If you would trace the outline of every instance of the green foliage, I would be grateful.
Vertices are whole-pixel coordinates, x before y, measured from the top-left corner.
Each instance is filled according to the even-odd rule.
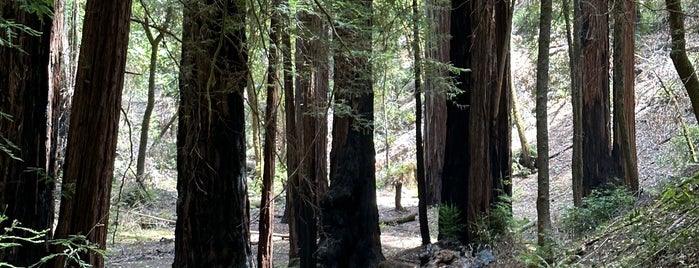
[[[440,234],[445,238],[450,238],[459,239],[461,235],[465,230],[466,226],[463,222],[459,209],[456,206],[448,204],[440,204],[438,207],[438,229]]]
[[[668,152],[662,162],[668,162],[676,169],[681,169],[685,167],[689,163],[693,162],[691,153],[688,147],[687,139],[684,135],[680,134],[670,139],[670,147]],[[696,141],[699,141],[699,126],[695,125],[687,125],[688,135],[695,148],[699,148],[699,143]],[[661,163],[666,164],[668,163]]]
[[[49,261],[58,257],[65,257],[65,267],[74,267],[67,264],[77,265],[77,267],[92,267],[90,264],[81,259],[79,254],[93,252],[103,256],[106,253],[101,249],[99,245],[91,242],[83,235],[72,235],[68,238],[64,239],[55,239],[47,241],[51,246],[63,249],[61,252],[53,253],[43,257],[36,263],[28,267],[30,268],[41,267]],[[40,244],[47,242],[43,239],[47,236],[49,229],[43,230],[35,230],[30,228],[22,227],[18,220],[13,220],[11,224],[3,229],[0,235],[0,250],[17,247],[21,247],[23,243]],[[17,267],[5,262],[0,261],[0,267]],[[0,224],[8,220],[6,215],[0,213]]]
[[[618,216],[628,211],[633,208],[635,202],[635,198],[626,188],[620,187],[607,190],[593,190],[591,194],[587,197],[583,198],[583,207],[571,207],[565,211],[561,221],[562,224],[567,231],[575,236],[582,236],[590,233],[598,227],[614,217]]]
[[[17,39],[20,34],[26,34],[30,36],[39,36],[43,33],[30,27],[10,19],[3,18],[0,13],[0,46],[10,47],[25,53],[17,44]],[[37,15],[42,22],[45,17],[53,18],[53,0],[24,0],[20,1],[20,8],[26,12]]]

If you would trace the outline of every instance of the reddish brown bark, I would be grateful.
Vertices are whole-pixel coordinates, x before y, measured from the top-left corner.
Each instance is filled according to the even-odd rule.
[[[613,78],[613,95],[614,101],[613,118],[614,136],[612,154],[617,169],[615,176],[621,180],[619,182],[633,192],[637,192],[639,186],[638,181],[639,177],[637,165],[635,126],[634,62],[634,37],[635,3],[631,0],[614,1],[614,17]]]
[[[426,179],[426,200],[428,205],[439,204],[441,199],[442,173],[444,162],[444,155],[446,131],[446,96],[449,86],[449,75],[445,68],[449,61],[449,52],[450,48],[449,33],[451,16],[449,2],[440,0],[430,0],[428,6],[428,16],[431,27],[426,44],[426,61],[434,64],[427,64],[424,89],[425,95],[425,136],[424,141]]]
[[[56,232],[56,238],[66,238],[71,235],[80,234],[85,235],[91,242],[99,244],[102,249],[106,248],[106,239],[109,214],[110,194],[112,182],[119,122],[129,28],[129,19],[131,12],[131,0],[101,1],[89,0],[86,5],[82,42],[76,77],[76,81],[68,140],[62,189],[62,199],[58,225]],[[97,267],[103,267],[103,257],[99,254],[92,252],[82,255],[82,259]]]
[[[608,1],[602,0],[593,0],[588,4],[581,4],[581,10],[582,14],[581,21],[580,43],[581,47],[582,97],[582,130],[583,134],[582,143],[583,178],[582,185],[582,197],[590,194],[592,190],[603,186],[611,181],[611,131],[609,87],[609,42],[608,17],[607,13]]]
[[[282,8],[280,0],[273,1],[273,10],[271,14],[270,31],[269,37],[270,43],[268,51],[267,88],[267,95],[265,117],[265,130],[263,154],[264,161],[263,166],[263,183],[261,191],[261,200],[259,226],[259,239],[257,259],[258,268],[269,268],[273,267],[273,245],[272,238],[274,227],[274,183],[276,159],[275,157],[276,147],[277,115],[277,106],[279,101],[278,92],[279,85],[278,68],[281,56],[278,49],[281,45],[280,35],[281,31],[281,26],[280,22],[281,16],[280,8]]]
[[[503,73],[508,73],[507,47],[506,35],[508,18],[496,15],[496,10],[506,16],[509,3],[497,4],[493,1],[452,1],[451,30],[452,37],[450,55],[452,63],[458,68],[467,68],[471,71],[455,73],[454,77],[460,90],[447,104],[447,119],[445,161],[443,175],[442,202],[459,207],[463,223],[470,226],[483,216],[489,216],[494,202],[499,201],[498,196],[509,191],[503,180],[509,175],[510,166],[503,163],[509,163],[509,109],[510,105],[508,84],[499,70],[504,67]],[[462,242],[470,242],[476,238],[476,229],[468,228],[458,236]]]

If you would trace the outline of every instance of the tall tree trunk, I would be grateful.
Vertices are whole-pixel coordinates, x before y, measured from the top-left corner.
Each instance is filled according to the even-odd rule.
[[[511,180],[510,179],[512,162],[511,153],[511,119],[512,99],[510,95],[511,91],[510,60],[510,41],[512,20],[512,16],[514,9],[514,1],[495,1],[494,6],[494,12],[495,24],[494,28],[495,34],[494,57],[496,76],[493,78],[496,88],[492,97],[492,109],[491,140],[493,141],[490,148],[490,157],[492,162],[491,169],[491,173],[494,193],[492,196],[491,204],[499,203],[512,207],[508,198],[500,198],[504,196],[512,196]],[[506,226],[496,226],[503,229]]]
[[[420,230],[422,245],[426,245],[431,243],[430,238],[427,214],[426,186],[425,181],[425,168],[422,132],[422,111],[421,88],[422,80],[421,78],[422,66],[420,45],[419,22],[420,14],[417,0],[412,0],[413,30],[413,39],[412,44],[414,56],[414,79],[415,86],[414,95],[415,99],[416,131],[416,163],[417,168],[415,177],[417,181],[418,193],[418,208],[419,214]],[[396,188],[398,197],[400,189]]]
[[[614,2],[614,17],[613,76],[613,96],[614,100],[613,119],[614,134],[612,156],[617,164],[616,177],[620,178],[620,183],[625,186],[632,192],[636,192],[639,188],[636,148],[635,123],[634,61],[634,38],[635,4],[633,0],[620,0]]]
[[[281,56],[278,49],[281,45],[280,39],[281,29],[281,0],[274,0],[272,3],[272,11],[270,21],[270,33],[269,31],[270,44],[268,50],[267,89],[267,94],[265,118],[265,132],[263,153],[264,161],[259,226],[259,239],[257,259],[258,268],[269,268],[273,267],[273,247],[272,236],[274,228],[274,193],[275,161],[277,121],[278,89],[280,82],[278,75],[278,67],[280,62]]]
[[[426,48],[427,62],[434,62],[430,65],[427,65],[424,89],[425,95],[425,141],[424,146],[425,154],[426,184],[427,188],[426,199],[428,205],[439,204],[441,200],[442,182],[442,172],[444,161],[445,140],[446,136],[447,106],[446,95],[450,86],[449,72],[446,67],[450,59],[449,55],[450,49],[450,39],[451,11],[450,2],[446,0],[428,0],[427,5],[427,10],[430,28],[427,39]]]
[[[330,173],[331,183],[329,191],[323,198],[321,204],[324,235],[321,237],[318,255],[319,263],[327,267],[375,267],[384,259],[380,243],[380,230],[378,224],[378,210],[376,204],[375,155],[373,136],[374,110],[372,71],[369,57],[372,51],[370,26],[371,28],[372,0],[353,0],[346,3],[352,7],[339,10],[336,25],[338,42],[342,42],[344,49],[337,49],[335,56],[335,102],[332,147],[330,157],[331,168]]]
[[[295,184],[297,192],[296,207],[296,227],[298,238],[301,267],[315,267],[316,260],[314,255],[317,250],[318,224],[320,214],[317,210],[318,204],[318,197],[327,191],[327,164],[326,160],[327,132],[326,106],[329,82],[328,71],[328,61],[329,55],[327,31],[323,21],[317,13],[312,13],[307,10],[300,10],[297,16],[297,24],[300,28],[300,37],[296,41],[296,94],[301,98],[296,100],[301,104],[301,114],[296,114],[303,126],[298,130],[300,146],[299,156],[300,164],[299,175]],[[304,2],[309,8],[313,5],[312,1]]]
[[[71,235],[80,234],[86,235],[89,240],[105,249],[109,214],[110,197],[118,132],[122,91],[123,87],[131,10],[131,0],[107,1],[87,0],[80,57],[77,70],[75,90],[71,115],[71,124],[69,132],[62,190],[61,210],[55,236],[59,238],[67,238]],[[97,267],[102,267],[104,261],[101,255],[94,252],[82,254],[83,260]],[[58,266],[62,265],[62,261],[56,261]]]
[[[289,258],[290,262],[298,257],[298,241],[296,229],[295,210],[294,208],[296,191],[294,184],[297,179],[299,166],[299,149],[297,136],[296,103],[294,93],[294,80],[291,49],[291,37],[288,31],[282,31],[282,46],[283,68],[284,92],[284,97],[286,149],[286,167],[287,172],[286,193],[286,203],[283,220],[286,219],[289,226]],[[286,12],[282,12],[283,20],[288,27],[292,25],[290,18]],[[288,0],[284,0],[285,4],[288,6]]]
[[[205,3],[198,1],[187,1],[184,5],[183,41],[180,80],[180,104],[178,114],[178,183],[177,222],[175,233],[175,256],[173,267],[254,267],[254,261],[249,244],[249,221],[245,163],[245,122],[243,96],[248,77],[245,29],[246,10],[245,1],[228,0]]]
[[[540,30],[538,40],[537,73],[536,90],[536,114],[537,136],[537,164],[538,170],[537,199],[536,203],[537,211],[537,228],[538,246],[545,248],[551,245],[551,230],[549,180],[549,149],[548,126],[548,117],[547,112],[549,81],[549,53],[551,34],[552,4],[552,0],[544,0],[541,2],[540,17]],[[551,259],[550,251],[545,250],[543,257],[547,260]]]
[[[471,72],[463,71],[453,74],[460,91],[447,104],[447,122],[442,194],[442,202],[455,206],[459,209],[462,223],[470,226],[480,218],[489,216],[493,205],[501,194],[508,194],[509,190],[503,180],[509,176],[509,152],[509,109],[510,101],[509,90],[501,88],[509,85],[501,73],[508,73],[507,44],[504,32],[507,32],[507,19],[496,15],[496,11],[507,13],[501,5],[489,0],[482,1],[452,1],[450,58],[456,68],[468,68]],[[457,237],[466,244],[476,238],[476,229],[468,228]]]
[[[581,21],[582,28],[579,36],[581,45],[582,87],[582,150],[583,166],[582,197],[590,194],[592,190],[601,187],[610,182],[611,176],[611,147],[609,81],[609,43],[608,16],[607,12],[608,0],[594,0],[581,5],[582,16]]]
[[[47,147],[47,107],[49,98],[50,84],[48,71],[50,58],[52,19],[46,16],[40,17],[36,14],[30,13],[18,2],[10,2],[0,5],[0,17],[9,19],[41,33],[36,36],[25,31],[8,29],[17,35],[13,37],[2,36],[11,43],[0,46],[0,56],[4,65],[0,70],[0,137],[0,182],[0,212],[9,218],[1,227],[5,227],[15,220],[21,222],[22,226],[36,230],[50,229],[53,225],[53,178],[46,180],[48,162]],[[0,259],[17,266],[30,266],[48,253],[47,245],[20,242],[19,246],[11,247],[0,253]],[[29,233],[19,230],[7,235],[29,236]],[[41,239],[51,238],[49,234]]]
[[[568,45],[568,52],[570,64],[571,94],[571,100],[573,112],[573,136],[572,141],[573,147],[571,169],[573,200],[576,207],[582,207],[583,179],[583,159],[582,154],[583,150],[582,113],[582,80],[580,34],[582,26],[581,16],[581,2],[574,0],[574,10],[573,14],[574,20],[571,34],[570,12],[568,0],[564,0],[562,7],[565,14],[563,15],[566,25],[566,37]]]
[[[693,66],[686,53],[686,47],[684,17],[681,2],[680,0],[666,0],[666,5],[669,15],[670,32],[672,41],[671,46],[672,49],[670,55],[676,70],[687,91],[690,98],[695,116],[699,123],[699,79]]]

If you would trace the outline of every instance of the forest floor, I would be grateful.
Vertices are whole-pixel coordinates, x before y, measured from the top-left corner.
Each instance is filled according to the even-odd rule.
[[[636,124],[638,164],[641,190],[647,196],[658,196],[666,184],[677,178],[686,163],[682,156],[686,154],[682,143],[679,117],[695,126],[685,92],[675,84],[675,94],[681,106],[675,109],[671,97],[662,88],[666,85],[659,83],[660,77],[676,77],[662,48],[648,48],[655,51],[637,57],[638,72],[636,86]],[[111,210],[112,222],[119,222],[116,234],[111,226],[106,267],[171,267],[174,256],[174,227],[176,199],[176,175],[170,173],[152,175],[154,201]],[[565,97],[551,99],[549,106],[550,168],[552,217],[555,235],[562,240],[568,239],[561,229],[560,221],[563,213],[572,206],[571,177],[570,173],[572,133],[570,104]],[[387,258],[414,264],[420,243],[419,224],[416,220],[401,224],[381,224],[381,240],[384,254]],[[536,173],[516,168],[513,175],[513,211],[515,219],[536,222]],[[517,258],[518,252],[525,248],[532,249],[536,228],[530,227],[523,231],[524,240],[504,239],[492,245],[496,260],[491,267],[511,267],[522,266]],[[394,190],[389,186],[376,192],[381,221],[417,213],[417,198],[414,186],[404,187],[402,203],[406,211],[394,211]],[[288,226],[280,222],[284,202],[276,202],[275,216],[274,257],[275,266],[286,267],[288,260]],[[521,100],[533,100],[530,92],[518,92],[520,103],[519,111],[524,117],[528,139],[533,142],[535,135],[532,101],[526,102]],[[251,210],[252,250],[256,252],[258,210]],[[436,209],[431,208],[428,215],[432,240],[436,240]],[[125,202],[128,198],[137,199],[126,186],[120,201]],[[519,143],[516,133],[513,128],[513,152],[518,151]],[[518,57],[513,57],[513,72],[527,69],[517,67]],[[532,77],[527,73],[514,73],[516,77]]]
[[[156,176],[162,180],[154,182],[157,200],[146,205],[121,209],[119,213],[119,225],[114,240],[109,239],[107,267],[171,267],[174,255],[174,227],[176,196],[174,176]],[[679,134],[679,128],[675,119],[676,111],[668,108],[667,99],[658,96],[658,92],[640,92],[637,113],[637,137],[641,189],[651,192],[663,185],[676,171],[670,160],[673,148],[671,139]],[[561,213],[573,204],[570,180],[571,141],[572,129],[568,121],[570,108],[566,102],[552,103],[550,110],[551,168],[551,190],[552,220],[557,230]],[[410,263],[416,263],[418,250],[411,250],[420,246],[419,224],[417,220],[401,224],[381,224],[381,239],[384,256]],[[515,174],[513,181],[513,209],[515,218],[536,221],[536,174],[521,173]],[[404,187],[402,203],[406,210],[395,212],[393,187],[387,187],[376,192],[381,221],[417,213],[417,201],[416,190],[412,187]],[[280,222],[284,203],[277,202],[275,211],[274,254],[275,266],[285,267],[288,262],[288,226]],[[511,267],[517,265],[516,254],[517,249],[528,245],[513,241],[504,241],[492,246],[496,256],[496,262],[491,266],[498,267]],[[253,209],[251,212],[253,253],[257,244],[257,222],[259,209]],[[432,208],[429,211],[430,230],[434,241],[436,237],[436,209]],[[533,240],[535,228],[529,228],[523,235]],[[515,135],[513,145],[519,144]],[[564,236],[558,230],[557,235]]]

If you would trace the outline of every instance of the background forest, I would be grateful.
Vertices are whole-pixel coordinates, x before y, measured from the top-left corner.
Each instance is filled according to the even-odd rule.
[[[480,0],[208,0],[0,0],[0,234],[0,267],[437,267],[614,266],[699,267],[699,163],[696,148],[699,143],[699,79],[693,66],[699,57],[699,4],[697,0],[548,1]]]

